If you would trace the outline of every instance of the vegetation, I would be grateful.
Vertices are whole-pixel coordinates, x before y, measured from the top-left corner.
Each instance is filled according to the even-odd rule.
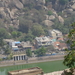
[[[29,49],[27,49],[26,52],[27,56],[31,57],[32,55],[32,51]]]
[[[56,20],[55,18],[54,23],[55,23],[52,27],[52,28],[60,30],[63,34],[67,34],[68,33],[70,28],[69,25],[66,25],[66,21],[65,20],[65,25],[60,23],[57,18]]]
[[[10,49],[9,45],[6,45],[4,48],[5,55],[6,53],[7,55],[11,53],[11,47]]]
[[[35,52],[37,56],[44,56],[46,53],[46,48],[42,47],[38,49],[35,51]]]
[[[71,0],[59,0],[59,3],[63,5],[64,5],[70,1]]]
[[[7,58],[9,60],[13,59],[13,55],[14,54],[10,53]]]
[[[64,65],[65,65],[71,69],[71,75],[74,75],[72,74],[74,67],[75,69],[75,22],[71,24],[72,28],[69,33],[68,36],[68,41],[67,42],[70,48],[65,50],[67,51],[67,54],[64,58],[64,62],[63,60]]]
[[[51,45],[46,48],[47,52],[53,51],[54,49],[53,45]]]
[[[53,11],[52,13],[51,9],[49,9],[45,11],[46,8],[42,6],[42,2],[41,4],[39,0],[39,3],[37,0],[37,2],[34,0],[27,0],[22,4],[24,4],[24,8],[18,11],[21,11],[19,12],[14,14],[14,15],[18,14],[19,15],[18,20],[19,18],[19,26],[16,28],[15,24],[14,26],[9,26],[10,23],[13,23],[13,19],[10,18],[10,16],[5,18],[1,15],[0,16],[0,46],[4,46],[4,44],[3,39],[7,39],[7,38],[9,39],[10,38],[22,41],[28,41],[32,42],[35,37],[38,36],[44,35],[48,35],[48,29],[49,29],[51,28],[60,30],[63,34],[67,34],[69,32],[69,28],[72,28],[68,25],[75,21],[75,15],[72,15],[72,16],[69,14],[66,15],[68,16],[70,16],[63,19],[65,20],[64,24],[61,24],[58,19],[52,20],[54,23],[55,24],[51,27],[49,27],[45,26],[44,22],[42,21],[46,20],[46,19],[45,15],[49,15],[47,16],[53,15]],[[63,6],[65,6],[67,2],[68,4],[68,2],[72,0],[58,0],[57,2],[59,3],[60,7]],[[52,2],[52,4],[55,4],[56,2],[56,0],[46,0],[46,4],[45,5],[49,4],[48,3]],[[61,11],[57,11],[58,15],[64,16],[66,13],[63,14],[62,12],[63,10]],[[14,3],[13,3],[9,5],[10,9],[11,11],[13,6],[14,8],[15,6],[14,7]],[[55,10],[57,9],[53,8],[56,6],[51,7]],[[8,25],[3,24],[5,23]],[[5,10],[4,12],[6,12]]]
[[[5,28],[0,28],[0,38],[8,38],[9,35]]]
[[[58,0],[61,5],[64,5],[70,1],[72,0]],[[55,0],[46,0],[46,2],[50,2],[55,3],[57,1]]]
[[[15,31],[11,32],[11,34],[13,38],[17,38],[20,37],[22,33],[18,31]]]
[[[44,30],[41,25],[36,24],[36,25],[33,26],[32,31],[33,35],[36,36],[40,36],[45,34]]]
[[[48,15],[52,15],[53,14],[52,11],[48,11]]]

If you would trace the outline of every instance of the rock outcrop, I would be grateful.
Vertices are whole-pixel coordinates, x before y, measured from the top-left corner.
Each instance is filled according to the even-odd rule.
[[[55,0],[57,1],[53,4],[53,0],[52,2],[48,2],[47,4],[46,0],[0,0],[0,19],[3,19],[5,23],[5,25],[9,26],[8,25],[14,26],[18,28],[19,24],[19,20],[18,17],[23,17],[25,15],[25,11],[27,11],[27,7],[29,11],[29,13],[28,11],[27,15],[33,11],[30,11],[31,10],[31,6],[34,10],[35,8],[37,12],[37,9],[39,12],[39,14],[41,10],[46,12],[44,13],[45,19],[43,21],[44,25],[48,26],[52,26],[54,24],[54,20],[57,19],[58,19],[60,23],[64,24],[64,18],[67,18],[69,16],[66,14],[75,14],[75,0],[72,0],[72,1],[67,4],[69,5],[64,6],[65,8],[64,10],[63,7],[60,6],[62,5],[58,4],[59,2],[59,0]],[[59,13],[58,15],[58,11],[60,8],[63,8],[61,10],[63,11],[59,11],[60,12],[64,11],[62,12],[65,13],[64,16],[61,16]],[[47,12],[49,11],[52,11],[52,14],[50,15],[49,16]],[[33,18],[35,15],[39,15],[37,13],[36,11],[36,13],[37,14],[34,14]],[[28,2],[29,4],[29,8],[26,6],[28,6]],[[24,11],[24,12],[22,11],[23,9]],[[35,17],[38,18],[40,17]],[[28,18],[30,18],[29,16]]]
[[[53,22],[49,20],[46,20],[42,22],[47,26],[52,26],[54,23]]]
[[[58,16],[59,22],[63,24],[64,24],[64,19],[60,16]]]
[[[23,8],[23,4],[18,0],[12,0],[12,1],[16,7],[16,8],[21,9]]]

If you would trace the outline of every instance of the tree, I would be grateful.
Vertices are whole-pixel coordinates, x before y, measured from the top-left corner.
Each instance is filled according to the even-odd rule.
[[[0,64],[2,60],[2,59],[1,57],[0,60]]]
[[[7,46],[4,48],[5,55],[6,53],[7,55],[11,53],[11,49],[10,49],[9,45],[5,45]]]
[[[51,16],[49,15],[53,15],[52,11],[48,11],[48,15]]]
[[[10,33],[14,31],[16,29],[12,26],[9,26],[9,31]]]
[[[74,65],[75,61],[75,21],[73,24],[72,22],[72,26],[71,24],[72,28],[69,33],[68,35],[68,39],[67,42],[69,46],[69,49],[66,49],[67,53],[67,55],[65,55],[63,63],[65,64],[63,65],[65,65],[71,69],[71,73],[74,67],[75,69],[75,63]],[[73,75],[72,72],[71,75]]]
[[[28,41],[32,42],[33,38],[34,40],[34,34],[33,36],[31,30],[30,29],[27,35],[26,34],[24,41]]]
[[[2,49],[5,44],[2,37],[1,39],[0,37],[0,46]]]
[[[18,31],[14,31],[10,34],[12,34],[13,38],[17,38],[17,37],[21,36],[22,33]]]
[[[46,53],[46,48],[42,47],[38,49],[37,49],[35,53],[38,55],[36,56],[44,56]]]
[[[59,3],[63,5],[64,5],[70,1],[68,0],[59,0]]]
[[[23,18],[19,18],[20,22],[19,27],[19,31],[20,31],[24,33],[28,33],[28,32],[32,25],[32,21],[30,20],[25,19]]]
[[[50,2],[55,3],[57,1],[55,0],[46,0],[46,2]]]
[[[6,30],[7,29],[1,28],[0,29],[0,38],[8,38],[8,34]]]
[[[18,32],[14,31],[11,33],[14,39],[15,38],[17,37],[17,33]]]
[[[26,52],[27,56],[31,57],[32,55],[32,51],[29,49],[27,49]]]
[[[48,52],[55,50],[54,49],[53,45],[51,45],[46,48]]]
[[[13,53],[9,54],[7,58],[8,60],[13,59],[13,54],[11,54]]]
[[[37,24],[33,26],[32,30],[32,34],[35,36],[39,36],[45,34],[44,30],[41,25]]]

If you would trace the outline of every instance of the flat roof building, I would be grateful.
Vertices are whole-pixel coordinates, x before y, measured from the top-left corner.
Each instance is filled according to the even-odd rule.
[[[10,71],[9,70],[8,75],[43,75],[43,72],[41,68],[37,67],[32,67],[34,68],[22,69],[22,70]]]
[[[35,44],[36,48],[38,48],[44,46],[44,47],[48,46],[52,44],[52,39],[51,41],[50,37],[44,36],[46,37],[36,37],[35,40]]]
[[[52,37],[56,39],[56,38],[63,37],[62,32],[58,30],[52,29],[54,30],[49,30],[48,32],[50,37]]]

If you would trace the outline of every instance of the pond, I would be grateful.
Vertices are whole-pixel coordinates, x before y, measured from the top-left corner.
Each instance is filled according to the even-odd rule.
[[[62,62],[63,62],[61,59],[60,61],[56,61],[44,62],[39,63],[27,64],[20,65],[10,66],[4,67],[0,67],[0,75],[8,75],[8,71],[18,70],[23,69],[34,67],[38,67],[37,66],[43,69],[44,73],[49,73],[50,72],[63,70],[67,68],[68,67],[64,66]]]

